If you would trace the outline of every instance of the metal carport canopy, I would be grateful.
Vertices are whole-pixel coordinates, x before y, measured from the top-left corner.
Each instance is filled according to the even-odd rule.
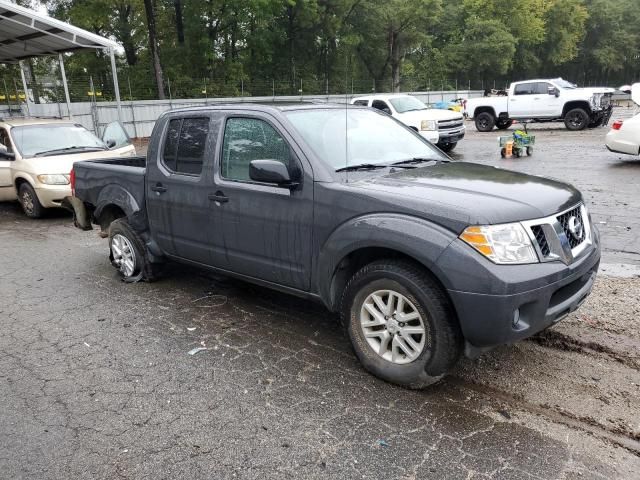
[[[62,53],[90,49],[107,49],[110,55],[115,94],[119,117],[122,122],[122,116],[118,81],[114,55],[118,44],[113,41],[32,10],[16,5],[5,0],[0,0],[0,63],[17,63],[24,59],[39,56],[58,55],[60,63],[68,110],[71,117],[70,102]],[[26,84],[23,73],[23,80],[26,96]]]

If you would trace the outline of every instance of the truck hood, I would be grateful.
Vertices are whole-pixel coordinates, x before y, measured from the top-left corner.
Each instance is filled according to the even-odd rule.
[[[87,152],[74,154],[27,158],[20,161],[23,170],[29,171],[35,175],[48,174],[67,174],[72,170],[74,162],[112,158],[115,156],[129,156],[136,151],[130,146],[119,149],[91,152]]]
[[[436,221],[441,217],[439,223],[461,230],[470,224],[499,224],[534,219],[549,216],[564,210],[580,202],[582,198],[580,192],[570,185],[555,180],[467,162],[448,162],[425,167],[392,172],[383,176],[365,179],[354,183],[352,186],[388,193],[410,208],[423,212],[426,218]]]
[[[594,95],[592,94],[597,94],[614,93],[615,89],[614,88],[602,87],[584,87],[586,88],[581,88],[570,90],[571,91],[587,92],[588,93]]]
[[[399,113],[395,115],[396,118],[404,123],[409,123],[418,124],[423,120],[433,120],[437,121],[442,120],[462,120],[462,113],[447,110],[437,109],[422,109],[424,110],[411,111],[403,113]]]

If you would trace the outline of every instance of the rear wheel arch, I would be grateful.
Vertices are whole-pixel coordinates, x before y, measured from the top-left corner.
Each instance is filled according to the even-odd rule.
[[[124,210],[119,206],[115,204],[108,204],[101,208],[98,215],[94,215],[95,223],[101,226],[101,230],[105,233],[109,231],[110,225],[116,220],[120,218],[124,218],[127,216]]]
[[[478,106],[474,111],[473,116],[474,118],[481,113],[487,113],[491,114],[494,118],[498,118],[497,117],[494,107],[484,106]]]

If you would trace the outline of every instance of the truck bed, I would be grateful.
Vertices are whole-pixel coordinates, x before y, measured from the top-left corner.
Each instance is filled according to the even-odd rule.
[[[113,204],[120,205],[123,211],[132,212],[144,212],[145,196],[146,157],[142,156],[120,158],[118,157],[96,160],[83,161],[74,163],[75,183],[75,196],[82,199],[85,205],[98,212],[107,204]]]

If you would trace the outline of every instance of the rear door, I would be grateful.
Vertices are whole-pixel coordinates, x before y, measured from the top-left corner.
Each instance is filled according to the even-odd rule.
[[[211,203],[208,197],[212,180],[211,169],[204,166],[211,166],[216,137],[215,129],[220,127],[212,120],[211,113],[170,117],[164,126],[161,141],[148,158],[147,167],[146,197],[149,223],[155,238],[159,245],[167,254],[206,264],[211,264],[211,242],[207,227],[210,221]]]
[[[217,244],[214,249],[215,265],[245,275],[303,290],[309,290],[311,265],[313,210],[313,178],[310,166],[282,127],[267,114],[242,112],[237,115],[230,115],[226,119],[215,172],[215,180],[213,225],[222,231],[222,236],[215,235]],[[280,161],[286,165],[293,176],[301,176],[300,185],[292,189],[251,181],[249,174],[250,161],[259,159],[270,159]]]

